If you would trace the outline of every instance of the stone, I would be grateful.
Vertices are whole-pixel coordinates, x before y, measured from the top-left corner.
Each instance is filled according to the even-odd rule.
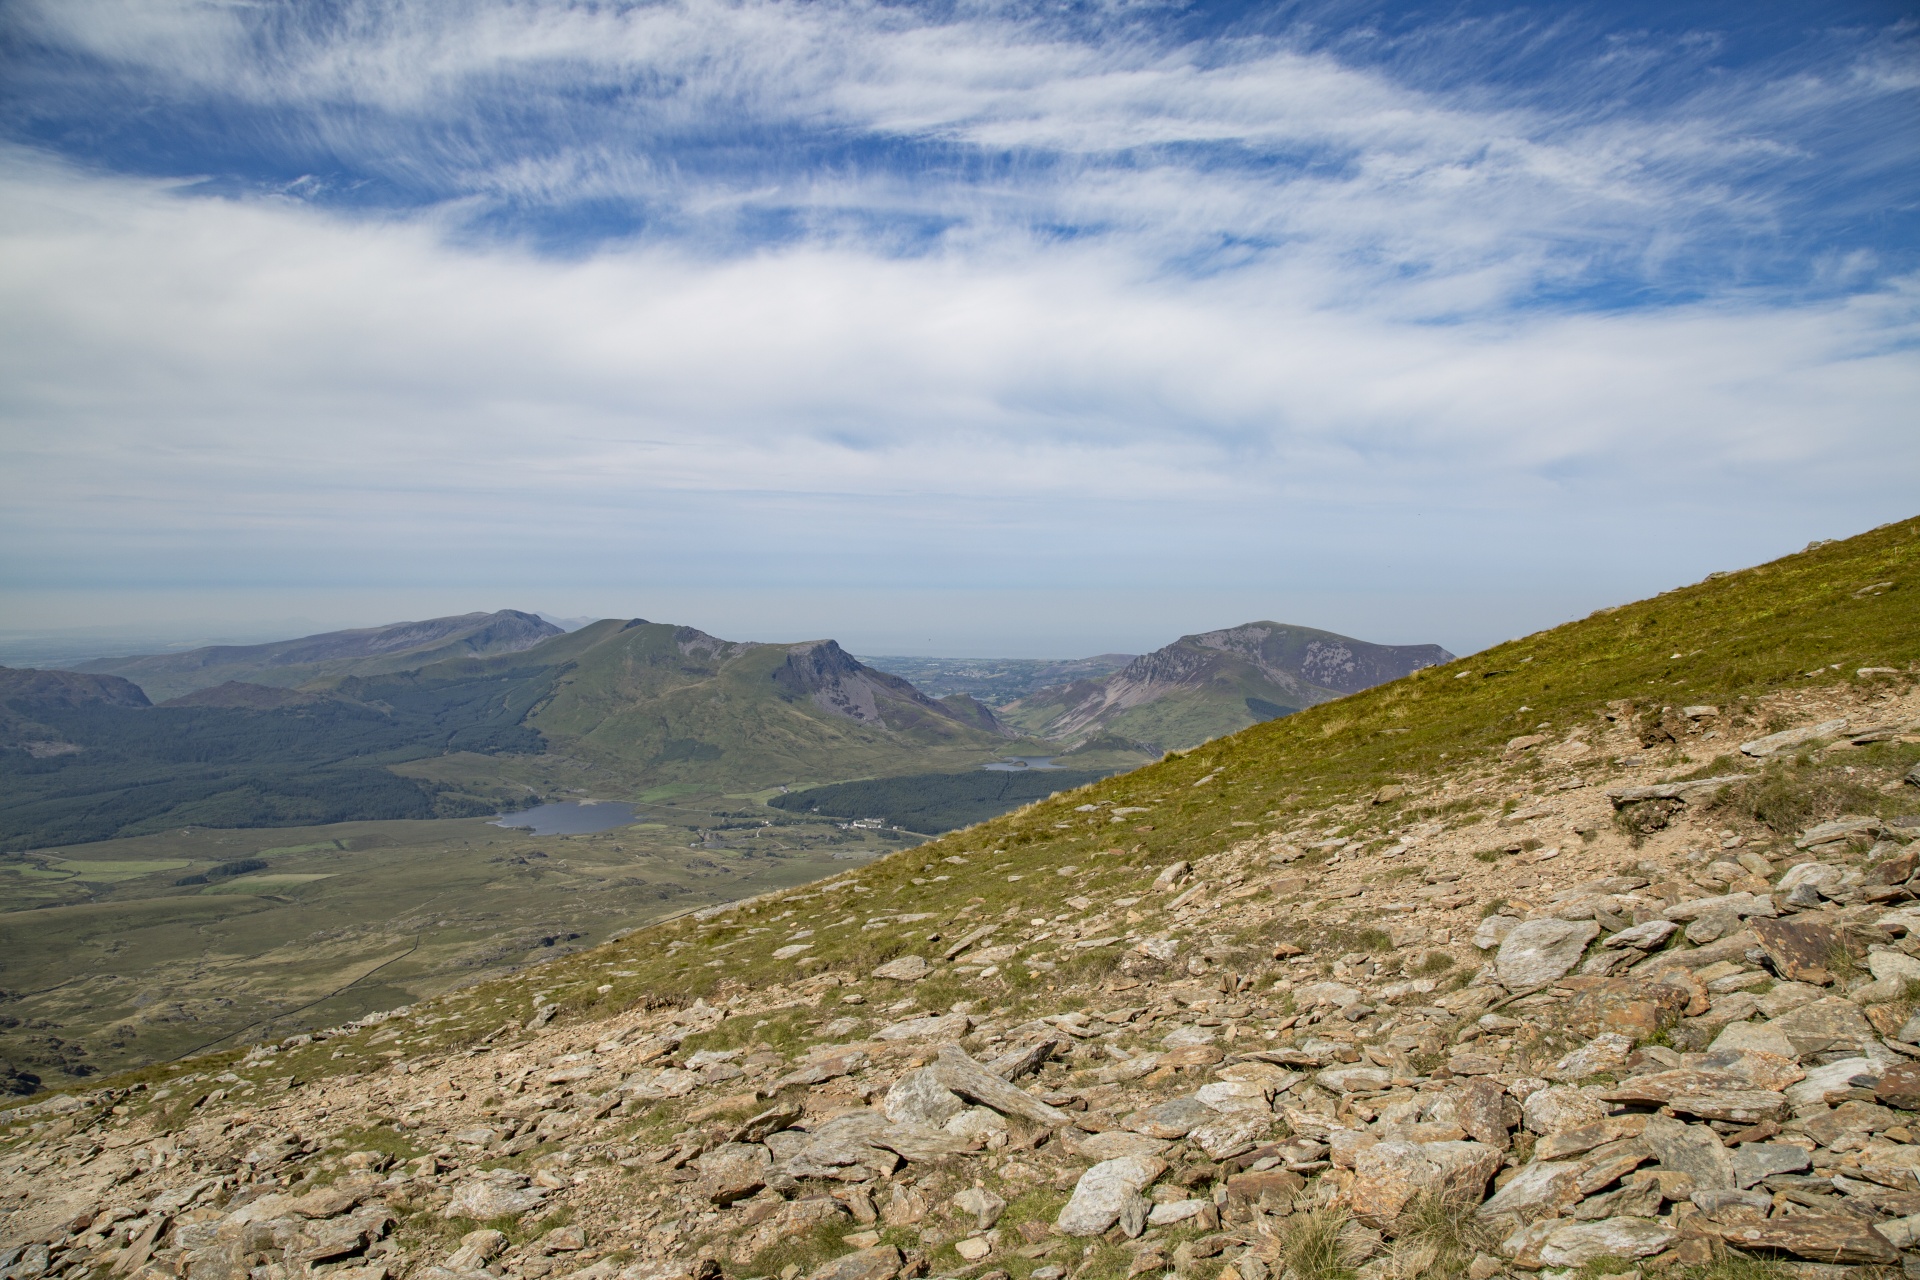
[[[1745,1082],[1753,1088],[1778,1092],[1806,1077],[1807,1072],[1790,1058],[1775,1054],[1751,1050],[1709,1053],[1702,1064],[1703,1069],[1721,1072]]]
[[[736,1241],[730,1255],[736,1263],[743,1265],[763,1250],[783,1241],[811,1234],[824,1226],[842,1223],[848,1214],[847,1206],[829,1196],[816,1196],[792,1201],[778,1206],[765,1219],[734,1236]]]
[[[1496,953],[1494,964],[1499,981],[1510,990],[1543,986],[1567,974],[1579,960],[1586,947],[1599,933],[1599,926],[1592,921],[1567,921],[1555,919],[1524,921],[1507,934]]]
[[[935,1127],[941,1127],[967,1109],[967,1104],[940,1081],[938,1073],[930,1069],[908,1071],[898,1079],[885,1096],[882,1109],[888,1118],[897,1123],[915,1123]]]
[[[1455,1113],[1458,1124],[1467,1137],[1502,1151],[1509,1148],[1511,1140],[1505,1117],[1505,1091],[1495,1082],[1484,1077],[1473,1077],[1454,1095]]]
[[[927,1068],[936,1073],[936,1079],[953,1093],[1007,1115],[1017,1115],[1051,1127],[1063,1127],[1073,1124],[1070,1116],[1028,1094],[980,1067],[958,1045],[941,1046],[939,1059]]]
[[[1483,919],[1476,929],[1471,939],[1474,946],[1481,950],[1491,950],[1499,946],[1513,929],[1522,922],[1516,917],[1496,914]]]
[[[327,1219],[346,1212],[358,1203],[359,1197],[336,1187],[320,1188],[290,1200],[286,1205],[286,1209],[308,1219]]]
[[[1670,1100],[1667,1107],[1676,1114],[1688,1115],[1699,1119],[1726,1121],[1746,1125],[1783,1116],[1787,1109],[1787,1101],[1781,1093],[1759,1090],[1720,1089],[1708,1092],[1679,1094]]]
[[[1806,849],[1859,837],[1870,837],[1881,833],[1886,830],[1885,824],[1879,818],[1868,816],[1847,816],[1819,824],[1804,831],[1795,841],[1795,848]]]
[[[1282,1206],[1290,1206],[1295,1196],[1305,1188],[1306,1182],[1301,1175],[1285,1170],[1275,1170],[1231,1175],[1225,1182],[1229,1204],[1257,1204],[1281,1213],[1286,1211]]]
[[[972,1025],[971,1019],[963,1012],[945,1015],[916,1018],[894,1023],[875,1033],[875,1038],[884,1041],[927,1040],[956,1042],[965,1037]]]
[[[1772,1249],[1827,1264],[1896,1264],[1901,1259],[1898,1250],[1864,1220],[1848,1214],[1807,1211],[1759,1222],[1744,1222],[1720,1228],[1719,1234],[1727,1243],[1744,1250]]]
[[[1072,1236],[1098,1236],[1117,1223],[1128,1201],[1138,1196],[1167,1170],[1165,1162],[1153,1157],[1128,1156],[1098,1163],[1081,1175],[1068,1202],[1055,1220],[1062,1233]]]
[[[702,1189],[712,1203],[725,1207],[755,1194],[765,1185],[773,1170],[772,1156],[766,1147],[758,1144],[727,1143],[703,1154],[694,1161],[702,1176]]]
[[[1170,1140],[1184,1137],[1195,1128],[1210,1121],[1216,1114],[1196,1098],[1188,1096],[1175,1098],[1127,1116],[1123,1123],[1129,1130],[1155,1138]]]
[[[1636,1043],[1647,1041],[1673,1025],[1692,1005],[1692,992],[1683,984],[1664,981],[1649,982],[1639,978],[1615,978],[1577,993],[1566,1009],[1566,1024],[1570,1030],[1593,1036],[1610,1036]]]
[[[1007,1132],[1009,1128],[1006,1119],[989,1108],[974,1106],[967,1108],[947,1121],[942,1127],[945,1132],[963,1139],[985,1139],[995,1132]]]
[[[1783,731],[1741,744],[1740,750],[1745,754],[1757,758],[1765,758],[1778,752],[1842,732],[1847,726],[1847,719],[1841,718],[1810,726]]]
[[[1679,926],[1670,920],[1657,918],[1624,929],[1609,936],[1603,941],[1602,946],[1609,949],[1629,948],[1646,951],[1655,951],[1678,931]]]
[[[1804,1131],[1820,1145],[1832,1147],[1847,1134],[1880,1132],[1894,1126],[1898,1114],[1887,1108],[1851,1098],[1831,1110],[1814,1114],[1803,1121]]]
[[[977,1230],[984,1232],[991,1229],[1006,1209],[1007,1203],[1003,1198],[981,1188],[976,1187],[966,1189],[954,1196],[951,1203],[957,1210],[974,1218]]]
[[[1335,1167],[1353,1169],[1360,1152],[1377,1144],[1381,1140],[1379,1134],[1359,1129],[1337,1129],[1327,1135],[1328,1159]]]
[[[961,1239],[953,1244],[956,1252],[966,1263],[976,1263],[986,1258],[992,1251],[992,1243],[983,1237],[976,1236]]]
[[[1483,1197],[1486,1184],[1500,1166],[1502,1155],[1495,1147],[1469,1141],[1413,1142],[1390,1138],[1360,1152],[1355,1160],[1354,1176],[1346,1194],[1351,1211],[1364,1223],[1381,1229],[1391,1224],[1414,1196],[1424,1192],[1447,1201],[1476,1202]]]
[[[526,1186],[528,1178],[498,1169],[490,1174],[470,1179],[457,1185],[449,1202],[441,1212],[445,1218],[463,1217],[482,1221],[521,1214],[543,1203],[548,1193],[546,1189]]]
[[[1732,1149],[1731,1160],[1736,1187],[1744,1188],[1751,1187],[1768,1177],[1799,1172],[1809,1168],[1809,1154],[1803,1148],[1787,1144],[1759,1143],[1745,1143]]]
[[[1845,873],[1842,868],[1817,861],[1809,861],[1796,864],[1788,869],[1780,878],[1776,886],[1779,891],[1789,891],[1804,886],[1809,886],[1829,897],[1829,891],[1838,889],[1844,882]]]
[[[1548,1236],[1538,1250],[1541,1261],[1551,1266],[1577,1267],[1596,1258],[1613,1257],[1645,1257],[1662,1252],[1675,1240],[1676,1234],[1671,1228],[1652,1220],[1634,1217],[1616,1217],[1599,1221],[1576,1223],[1560,1227]]]
[[[1886,1106],[1908,1111],[1920,1111],[1920,1064],[1908,1062],[1896,1065],[1883,1071],[1875,1088],[1877,1097]]]
[[[1316,1074],[1315,1079],[1317,1083],[1335,1093],[1344,1094],[1381,1091],[1391,1086],[1391,1075],[1384,1070],[1368,1066],[1341,1066],[1324,1069]]]
[[[1793,1045],[1797,1056],[1803,1059],[1816,1054],[1837,1052],[1862,1053],[1869,1045],[1877,1045],[1879,1037],[1856,1004],[1841,997],[1826,997],[1804,1005],[1772,1020],[1771,1027],[1786,1036]]]
[[[1831,983],[1834,977],[1825,966],[1839,944],[1837,936],[1825,925],[1802,919],[1755,920],[1751,927],[1778,974],[1790,981],[1820,985]]]
[[[1876,980],[1900,983],[1920,981],[1920,960],[1895,950],[1882,950],[1870,953],[1867,959],[1870,972]]]
[[[863,1050],[853,1050],[814,1058],[776,1082],[779,1086],[798,1085],[815,1085],[859,1071],[867,1065],[868,1055]]]
[[[1523,1224],[1542,1218],[1555,1218],[1561,1210],[1580,1199],[1578,1184],[1587,1166],[1584,1162],[1566,1161],[1535,1161],[1521,1167],[1515,1175],[1477,1210],[1478,1215],[1486,1219],[1509,1218]]]
[[[886,962],[872,971],[872,977],[904,982],[916,982],[926,977],[931,971],[931,965],[923,956],[907,955]]]
[[[1319,1005],[1328,1004],[1344,1008],[1360,1003],[1362,995],[1355,987],[1336,982],[1320,982],[1300,986],[1294,990],[1295,1008],[1310,1009]]]
[[[1761,1052],[1791,1060],[1797,1057],[1797,1051],[1788,1036],[1768,1023],[1733,1022],[1727,1025],[1709,1046],[1709,1053],[1748,1051]]]
[[[1693,921],[1711,917],[1727,917],[1741,919],[1752,916],[1772,917],[1776,913],[1769,896],[1744,892],[1683,901],[1665,909],[1662,914],[1665,919],[1672,921]]]
[[[904,1260],[899,1250],[891,1245],[883,1244],[857,1251],[823,1263],[809,1274],[808,1280],[891,1280],[898,1275]]]
[[[1730,1154],[1713,1131],[1703,1125],[1687,1125],[1663,1115],[1649,1116],[1642,1138],[1664,1168],[1687,1174],[1697,1190],[1730,1189],[1735,1188],[1735,1176]]]
[[[1196,1091],[1197,1100],[1214,1111],[1227,1115],[1244,1114],[1271,1115],[1272,1110],[1265,1087],[1255,1083],[1228,1080],[1206,1084]]]
[[[1859,1057],[1843,1059],[1809,1068],[1802,1081],[1788,1087],[1783,1091],[1790,1104],[1797,1109],[1817,1107],[1840,1101],[1848,1091],[1854,1088],[1874,1088],[1883,1075],[1882,1066],[1871,1059]]]
[[[1533,1159],[1541,1161],[1561,1161],[1610,1143],[1642,1135],[1646,1116],[1611,1116],[1599,1123],[1562,1131],[1538,1138],[1533,1149]]]
[[[1527,1097],[1522,1105],[1526,1128],[1535,1134],[1550,1134],[1599,1123],[1606,1118],[1606,1109],[1600,1098],[1572,1086],[1555,1086],[1536,1091]]]
[[[972,1150],[972,1137],[949,1131],[908,1122],[890,1124],[873,1135],[869,1141],[915,1163],[934,1161],[949,1156],[964,1154]]]
[[[1153,1205],[1148,1217],[1148,1225],[1157,1227],[1173,1225],[1199,1216],[1212,1206],[1210,1200],[1186,1199]]]
[[[1122,1129],[1114,1129],[1107,1132],[1080,1137],[1077,1144],[1079,1152],[1084,1158],[1097,1162],[1129,1156],[1146,1157],[1158,1156],[1171,1145],[1169,1141]]]

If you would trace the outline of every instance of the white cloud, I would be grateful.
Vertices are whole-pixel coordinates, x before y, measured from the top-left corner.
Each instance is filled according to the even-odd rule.
[[[65,4],[34,10],[39,37],[105,58],[177,95],[273,107],[363,171],[412,176],[440,193],[417,209],[374,216],[288,195],[209,199],[188,186],[95,173],[19,149],[0,153],[0,455],[7,479],[0,585],[601,580],[717,587],[799,578],[825,588],[908,581],[959,588],[1101,582],[1148,591],[1269,583],[1431,600],[1437,589],[1565,600],[1572,580],[1642,588],[1908,512],[1919,464],[1916,282],[1872,252],[1808,264],[1818,297],[1750,284],[1717,263],[1791,216],[1792,192],[1742,177],[1793,156],[1805,121],[1911,89],[1883,50],[1783,79],[1771,70],[1652,113],[1421,88],[1277,36],[1178,46],[1117,24],[1099,39],[996,9],[932,25],[893,5],[683,1],[631,8],[359,6],[324,31],[281,33],[263,57],[245,6]],[[481,214],[590,199],[638,202],[655,229],[561,257],[472,230]],[[1655,303],[1614,309],[1539,300],[1600,285],[1653,290]],[[760,138],[733,168],[714,159],[701,132]],[[897,141],[949,158],[903,166],[862,158]],[[1480,634],[1436,636],[1458,649],[1525,625],[1494,609]],[[784,129],[801,149],[843,136],[849,149],[782,160]],[[740,231],[774,210],[799,226],[779,237]],[[508,100],[545,124],[521,136],[497,114]],[[569,106],[611,88],[618,106]],[[1659,297],[1678,278],[1696,297]]]

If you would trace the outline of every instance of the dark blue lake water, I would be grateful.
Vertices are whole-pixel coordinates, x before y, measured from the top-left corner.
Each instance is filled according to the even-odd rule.
[[[1020,771],[1062,769],[1066,767],[1054,763],[1052,757],[1007,757],[981,767],[989,771]]]
[[[635,806],[624,802],[590,802],[566,801],[542,805],[515,813],[495,816],[491,824],[505,828],[529,829],[536,835],[589,834],[628,824],[635,820]]]

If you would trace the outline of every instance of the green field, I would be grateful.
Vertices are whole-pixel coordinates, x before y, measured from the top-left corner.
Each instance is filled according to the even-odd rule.
[[[334,1024],[593,944],[650,920],[835,873],[911,842],[893,834],[843,831],[829,819],[769,812],[749,797],[688,796],[678,789],[635,824],[591,836],[538,837],[472,819],[349,823],[309,828],[174,832],[5,856],[0,871],[0,1061],[51,1086],[228,1043]],[[195,885],[175,882],[242,859],[264,860],[267,868]]]

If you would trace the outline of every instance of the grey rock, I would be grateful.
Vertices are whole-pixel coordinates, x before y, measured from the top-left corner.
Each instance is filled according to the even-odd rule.
[[[967,1188],[953,1197],[952,1203],[961,1212],[973,1216],[978,1231],[984,1232],[992,1228],[1006,1208],[1008,1203],[1002,1198],[981,1188]]]
[[[1584,1161],[1544,1162],[1537,1161],[1526,1165],[1477,1210],[1479,1216],[1489,1219],[1509,1217],[1521,1223],[1557,1216],[1560,1210],[1580,1199],[1579,1181],[1587,1166]]]
[[[1780,1174],[1796,1173],[1809,1168],[1809,1155],[1803,1148],[1787,1144],[1747,1143],[1733,1149],[1731,1159],[1736,1185],[1741,1188],[1751,1187],[1768,1177]]]
[[[1136,1198],[1166,1171],[1166,1163],[1154,1157],[1128,1156],[1098,1163],[1082,1174],[1067,1205],[1061,1210],[1055,1224],[1069,1236],[1098,1236],[1116,1224],[1131,1200]]]
[[[1653,919],[1627,928],[1611,935],[1604,940],[1603,947],[1612,949],[1631,948],[1646,951],[1657,949],[1678,930],[1678,925],[1667,919]]]
[[[1648,1117],[1643,1139],[1664,1168],[1689,1175],[1697,1190],[1734,1189],[1736,1184],[1731,1156],[1716,1134],[1704,1125],[1688,1125],[1658,1114]]]
[[[883,964],[872,971],[872,977],[907,982],[918,981],[926,977],[931,970],[931,965],[924,957],[913,955],[899,957]]]
[[[1677,1238],[1674,1231],[1653,1220],[1631,1217],[1617,1217],[1594,1222],[1576,1223],[1553,1231],[1539,1250],[1539,1257],[1550,1266],[1577,1267],[1597,1257],[1645,1257],[1664,1251]]]
[[[1586,947],[1599,933],[1599,926],[1592,921],[1567,921],[1555,919],[1525,921],[1514,928],[1500,944],[1494,963],[1499,981],[1510,990],[1539,986],[1553,982],[1570,971],[1579,960]]]
[[[712,1203],[725,1206],[754,1195],[765,1185],[773,1170],[772,1155],[766,1147],[758,1144],[727,1143],[697,1157],[696,1164],[702,1176],[703,1189]]]
[[[1765,1192],[1745,1190],[1716,1189],[1693,1192],[1690,1197],[1693,1204],[1703,1212],[1711,1214],[1730,1207],[1743,1207],[1757,1209],[1764,1215],[1772,1206],[1772,1196]]]
[[[972,1060],[958,1045],[946,1045],[941,1047],[939,1059],[927,1069],[936,1073],[936,1079],[954,1093],[1006,1115],[1018,1115],[1052,1127],[1064,1127],[1072,1124],[1070,1117],[986,1070]]]
[[[928,1040],[956,1042],[965,1037],[971,1027],[971,1019],[963,1012],[945,1015],[916,1018],[894,1023],[876,1033],[876,1038],[883,1041]]]
[[[883,1104],[884,1113],[889,1119],[898,1123],[915,1123],[935,1127],[943,1126],[967,1108],[967,1104],[941,1082],[938,1073],[930,1069],[921,1069],[905,1073],[888,1091]]]
[[[1216,1114],[1193,1096],[1172,1099],[1126,1117],[1123,1122],[1130,1130],[1152,1137],[1171,1140],[1183,1137],[1196,1128],[1213,1120]]]
[[[1083,1157],[1097,1162],[1129,1156],[1151,1157],[1160,1155],[1171,1145],[1169,1141],[1122,1129],[1117,1129],[1081,1137],[1077,1144],[1080,1153]]]
[[[500,1217],[518,1215],[540,1205],[548,1194],[545,1189],[526,1186],[526,1176],[496,1169],[488,1174],[468,1180],[456,1186],[451,1199],[441,1215],[448,1218],[464,1217],[482,1221]]]

